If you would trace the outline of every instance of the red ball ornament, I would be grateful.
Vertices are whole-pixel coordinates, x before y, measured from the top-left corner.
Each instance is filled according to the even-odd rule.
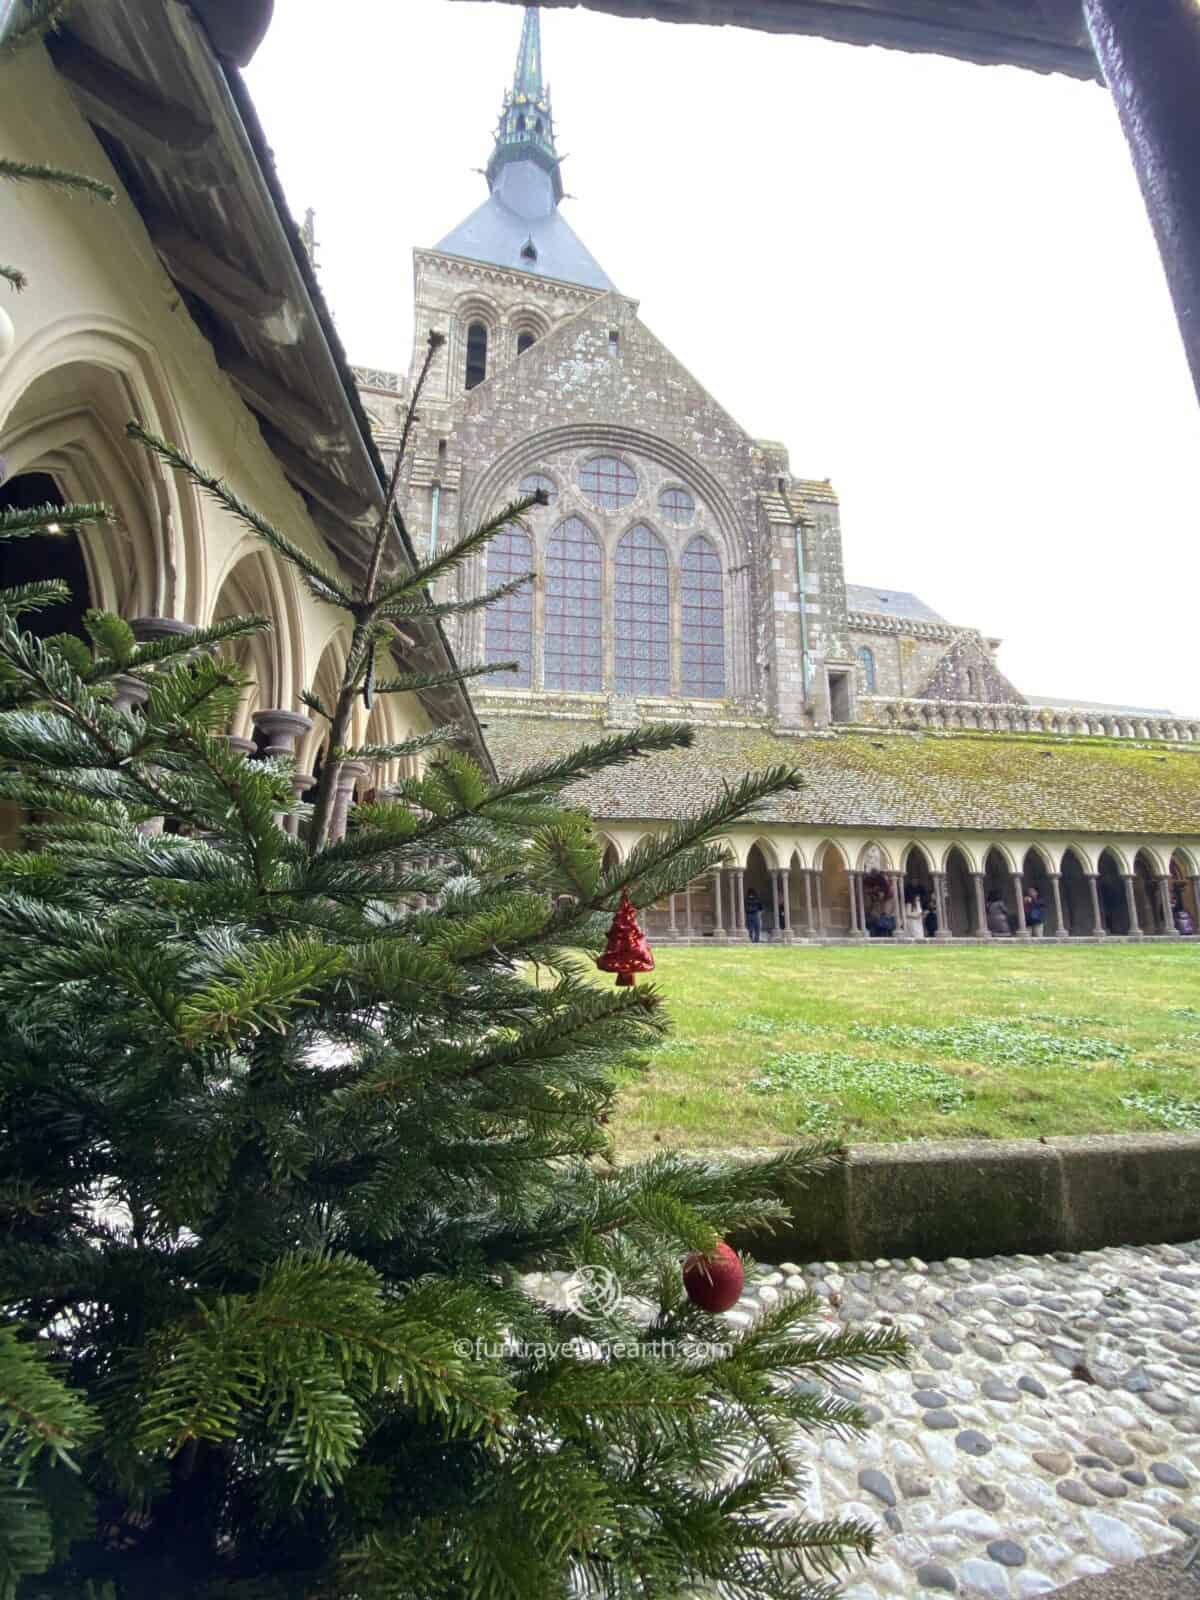
[[[683,1269],[683,1281],[689,1299],[703,1310],[713,1313],[726,1312],[738,1302],[744,1288],[744,1272],[740,1259],[730,1246],[722,1240],[710,1256],[696,1251],[687,1257]]]
[[[637,921],[636,910],[625,890],[609,930],[604,954],[595,961],[599,970],[617,974],[617,986],[632,986],[636,981],[635,974],[654,970],[654,959],[648,943]]]

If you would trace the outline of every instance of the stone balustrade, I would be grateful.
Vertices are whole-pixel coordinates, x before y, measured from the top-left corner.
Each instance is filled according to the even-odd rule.
[[[961,731],[965,730],[1070,737],[1083,736],[1200,743],[1200,719],[1108,711],[1085,707],[1044,707],[1016,704],[858,696],[858,721],[872,725],[896,729]]]

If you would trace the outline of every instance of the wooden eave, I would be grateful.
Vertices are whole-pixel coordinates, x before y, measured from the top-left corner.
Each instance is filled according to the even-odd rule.
[[[1100,75],[1085,28],[1078,0],[540,0],[544,6],[584,6],[615,15],[672,22],[737,26],[772,32],[816,36],[839,42],[940,54],[984,65],[1010,65],[1100,81]]]
[[[386,477],[342,347],[282,192],[271,154],[239,70],[216,54],[208,29],[214,0],[197,0],[204,22],[181,0],[146,6],[138,0],[109,0],[104,6],[80,8],[48,45],[51,56],[141,216],[151,244],[289,481],[303,498],[322,536],[349,570],[361,574],[385,499]],[[467,691],[460,685],[419,695],[435,726],[456,724],[464,743],[491,773],[493,767]],[[454,671],[454,657],[439,622],[411,623],[411,643],[398,658],[409,671]],[[401,560],[415,568],[416,555],[397,518],[395,525]]]

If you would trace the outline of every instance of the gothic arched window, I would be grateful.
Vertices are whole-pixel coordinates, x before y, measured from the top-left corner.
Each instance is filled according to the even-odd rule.
[[[584,464],[579,471],[580,487],[594,505],[602,509],[619,509],[627,505],[637,496],[638,484],[634,471],[625,462],[613,457],[595,457]]]
[[[676,526],[685,526],[693,521],[695,510],[695,503],[691,494],[683,487],[671,487],[663,490],[659,496],[659,507],[664,519]]]
[[[603,687],[603,638],[602,557],[599,543],[587,525],[579,517],[569,517],[558,528],[547,545],[545,574],[544,681],[546,689],[598,691]]]
[[[723,580],[720,559],[713,545],[701,535],[690,541],[683,554],[680,571],[681,627],[681,687],[683,694],[697,698],[721,698],[725,692],[724,612]]]
[[[469,390],[481,383],[487,376],[488,332],[483,322],[475,321],[468,326],[466,352],[465,387]]]
[[[617,691],[627,694],[670,694],[670,611],[669,570],[666,550],[658,536],[645,525],[636,525],[623,536],[617,548],[615,567],[614,617],[615,673]]]
[[[865,646],[858,648],[857,657],[861,669],[863,690],[866,694],[874,694],[876,690],[876,670],[874,654],[870,647]]]
[[[488,607],[485,616],[485,662],[517,661],[517,672],[496,675],[495,681],[499,686],[530,687],[532,679],[533,593],[530,584]],[[486,586],[490,590],[530,572],[534,565],[531,539],[521,529],[509,528],[494,537],[487,547]]]
[[[518,495],[523,498],[542,490],[547,496],[549,504],[553,504],[558,497],[558,487],[546,474],[532,473],[523,477],[518,486]]]

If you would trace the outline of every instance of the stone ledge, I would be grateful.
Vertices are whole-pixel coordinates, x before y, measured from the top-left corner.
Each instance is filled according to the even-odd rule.
[[[1100,1248],[1113,1245],[1175,1243],[1200,1236],[1200,1135],[1138,1134],[1032,1140],[958,1141],[852,1147],[842,1169],[790,1195],[792,1220],[775,1234],[744,1241],[759,1258],[781,1260],[862,1260],[916,1256],[926,1260]]]

